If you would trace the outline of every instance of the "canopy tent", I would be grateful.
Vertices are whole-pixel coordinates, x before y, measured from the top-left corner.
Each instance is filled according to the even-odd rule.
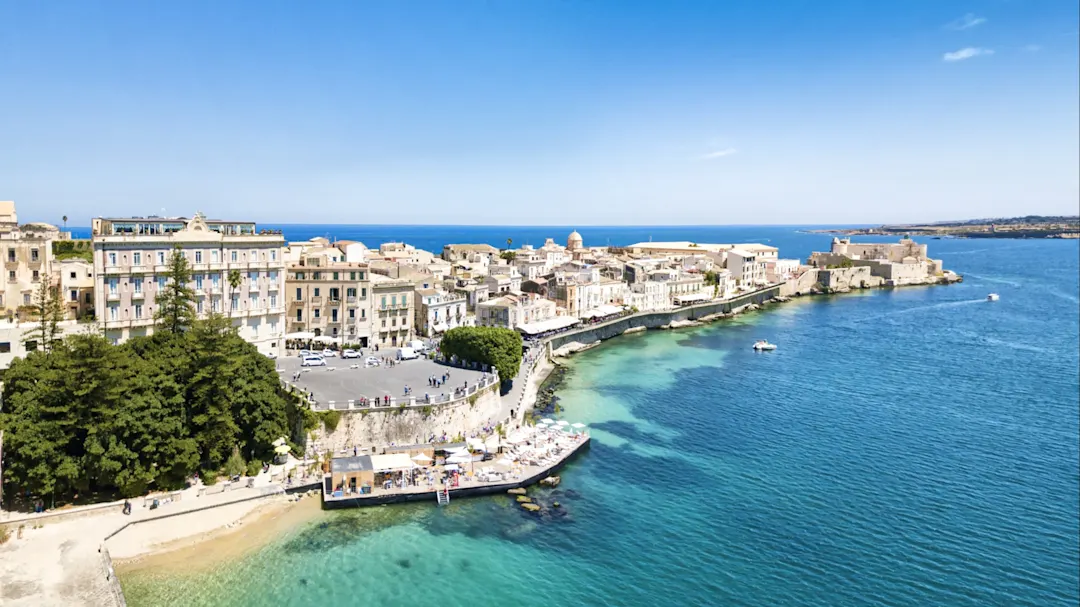
[[[341,343],[341,338],[337,337],[333,337],[324,335],[312,337],[312,341],[323,343],[330,343],[337,344]]]
[[[434,331],[439,333],[446,332],[449,328],[448,324],[442,323],[435,323],[432,327]]]
[[[561,316],[530,323],[523,323],[518,325],[517,329],[522,332],[531,335],[563,329],[577,324],[581,321],[577,318],[565,316]]]
[[[448,464],[462,464],[471,462],[472,460],[471,456],[465,456],[453,456],[446,460]]]
[[[598,306],[597,311],[599,311],[602,316],[606,316],[616,314],[623,312],[623,307],[614,305],[605,304]]]
[[[467,441],[470,450],[477,451],[486,451],[486,447],[485,443],[481,439],[475,438],[468,438]]]
[[[693,294],[678,295],[674,297],[674,302],[677,304],[684,304],[711,300],[713,298],[709,295],[704,293],[697,293]]]
[[[311,332],[302,331],[300,332],[289,333],[284,335],[284,339],[288,339],[309,340],[315,338],[315,334]]]
[[[420,453],[415,455],[410,458],[412,461],[419,462],[428,462],[432,461],[432,458],[422,453]]]
[[[447,471],[457,471],[460,469],[458,465],[454,464],[449,464],[445,466],[444,465],[444,470]]]
[[[374,470],[379,472],[397,470],[405,470],[414,468],[417,466],[406,453],[392,453],[394,454],[371,455],[371,463]]]

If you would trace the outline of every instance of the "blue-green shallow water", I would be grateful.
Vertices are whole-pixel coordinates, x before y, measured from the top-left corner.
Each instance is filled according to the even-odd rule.
[[[460,500],[441,510],[432,504],[330,513],[264,549],[212,573],[144,572],[122,578],[130,605],[590,605],[1071,605],[1080,601],[1078,403],[1078,249],[1076,241],[942,241],[931,241],[931,253],[968,276],[963,285],[881,291],[803,300],[701,329],[627,336],[576,357],[563,395],[567,420],[591,423],[595,444],[564,473],[559,498],[568,513],[563,519],[534,519],[503,498]],[[756,354],[748,346],[760,336],[780,344],[777,352]],[[999,303],[983,301],[991,290],[1002,294]]]

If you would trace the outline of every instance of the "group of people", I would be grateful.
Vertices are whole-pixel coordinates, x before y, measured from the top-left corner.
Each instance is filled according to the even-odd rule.
[[[449,370],[441,376],[431,375],[428,379],[428,383],[429,387],[437,388],[442,386],[448,379],[450,375]]]

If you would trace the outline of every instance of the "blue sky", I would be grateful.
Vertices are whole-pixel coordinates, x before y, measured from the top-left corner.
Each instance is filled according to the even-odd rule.
[[[1077,213],[1080,197],[1077,3],[1070,0],[669,2],[578,0],[296,2],[0,2],[0,199],[15,199],[21,218],[85,225],[96,215],[203,213],[268,222],[460,224],[616,224],[865,223],[937,220],[1034,213]]]

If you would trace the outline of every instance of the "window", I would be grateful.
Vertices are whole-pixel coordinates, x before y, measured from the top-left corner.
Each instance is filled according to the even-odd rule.
[[[302,288],[296,288],[296,301],[302,301]]]
[[[270,271],[268,274],[268,278],[270,282],[277,282],[278,277],[278,273],[275,269],[275,271]]]
[[[139,294],[143,293],[142,292],[142,281],[137,279],[133,281],[134,293]]]
[[[297,272],[294,277],[298,280],[304,280],[306,275],[302,272]]]
[[[339,274],[338,272],[334,272],[332,273],[333,277],[334,282],[335,281],[339,280]]]
[[[249,299],[249,309],[257,309],[259,300],[257,295],[252,295]]]
[[[218,290],[221,276],[219,273],[216,273],[211,275],[212,287]]]
[[[381,308],[385,309],[386,307],[386,298],[384,295],[381,299]]]
[[[216,264],[219,260],[219,251],[215,249],[211,251],[211,262]]]
[[[257,283],[259,276],[259,272],[255,271],[253,272],[249,272],[248,274],[248,278],[251,283]]]
[[[114,278],[109,280],[109,294],[117,294],[118,290],[118,283],[119,285],[118,279]]]
[[[258,258],[258,254],[257,250],[251,250],[249,256],[249,261],[253,262],[257,261]]]
[[[204,275],[200,274],[195,275],[196,289],[201,290],[203,289]]]
[[[71,303],[72,302],[77,302],[78,300],[78,294],[77,290],[72,289],[69,293]]]
[[[347,288],[347,297],[351,298],[355,298],[356,294],[356,289],[354,288]]]
[[[313,280],[320,280],[321,278],[321,273],[319,272],[313,272]]]
[[[330,290],[329,297],[331,301],[340,301],[340,290],[337,288],[331,288]]]
[[[332,309],[331,314],[331,321],[334,322],[338,322],[338,309],[334,308],[336,309]]]
[[[269,307],[272,308],[277,308],[277,296],[272,294],[271,294],[269,298],[270,304],[269,302]]]
[[[299,309],[296,312],[296,321],[300,322],[301,320],[302,322],[302,311],[303,310]]]
[[[109,307],[109,319],[115,322],[118,318],[118,307],[114,305]]]
[[[16,271],[14,270],[10,270],[9,273],[9,280],[13,281],[16,280]]]
[[[16,260],[16,253],[14,249],[9,249],[8,252],[8,261],[11,262],[15,262]]]
[[[117,256],[115,252],[110,252],[108,255],[109,266],[116,266],[117,264]]]
[[[157,276],[157,287],[159,291],[163,291],[167,285],[167,277],[163,276]]]
[[[76,272],[70,272],[70,279],[76,279],[77,277],[77,276]]]
[[[233,262],[237,262],[238,260],[238,252],[234,250],[232,251],[231,252],[231,261]]]
[[[84,299],[84,303],[87,304],[92,304],[93,302],[93,297],[92,293],[85,293]]]
[[[276,250],[271,250],[271,261],[277,261],[277,250],[275,249]]]
[[[314,310],[313,308],[313,318],[320,318],[320,310],[319,308],[315,308]]]
[[[361,281],[365,279],[364,276],[364,272],[360,271],[362,272],[359,272],[359,280],[361,280]]]
[[[211,307],[212,311],[216,312],[220,312],[221,304],[221,300],[218,298],[213,298],[212,300]]]
[[[161,251],[160,250],[157,254],[157,261],[158,265],[165,265],[166,261],[165,256],[165,252]]]
[[[395,316],[393,319],[392,317],[391,324],[394,327],[398,326],[397,325],[397,319]]]
[[[313,291],[315,291],[313,293],[314,297],[319,297],[320,295],[320,288],[316,287]]]
[[[239,296],[237,295],[232,295],[231,300],[231,309],[234,310],[238,309],[240,306],[239,300]]]
[[[141,264],[141,252],[134,252],[133,255],[133,265],[136,266],[140,266]]]
[[[39,250],[35,248],[31,250],[31,262],[35,262],[39,261]]]
[[[349,312],[349,318],[351,319],[355,319],[355,308],[350,308],[348,312]]]
[[[382,319],[381,324],[382,328],[386,328],[386,318]]]
[[[392,295],[391,298],[391,305],[392,307],[397,305],[397,297],[396,295]]]
[[[196,304],[196,310],[198,314],[202,314],[203,313],[204,303],[202,299],[199,299]]]
[[[0,342],[0,353],[10,353],[11,351],[11,343],[9,342]]]
[[[362,299],[366,298],[366,288],[361,288],[361,297]]]
[[[366,309],[361,309],[361,317],[362,319],[366,318]]]
[[[32,275],[32,280],[35,282],[39,280],[40,275],[40,271],[38,270],[33,270]]]
[[[203,255],[202,256],[202,251],[195,251],[195,263],[202,263]]]
[[[356,272],[350,272],[350,280],[356,280]]]
[[[135,306],[135,314],[134,318],[137,319],[141,319],[142,317],[143,306],[139,304],[138,304],[136,305]]]

